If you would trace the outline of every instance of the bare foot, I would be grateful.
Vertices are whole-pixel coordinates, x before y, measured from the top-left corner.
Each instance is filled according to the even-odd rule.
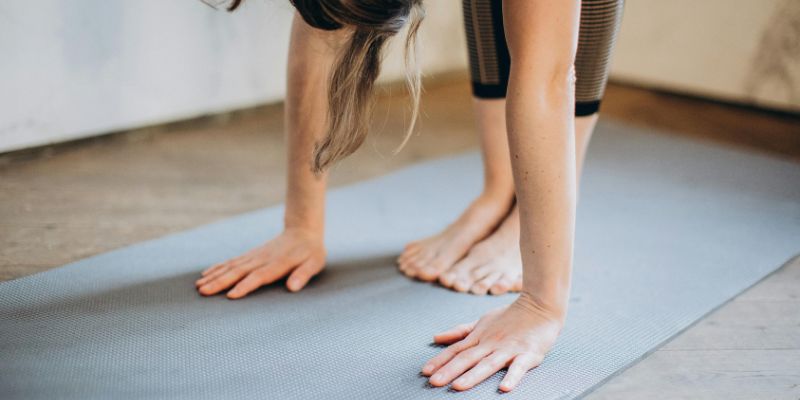
[[[497,295],[509,292],[519,292],[522,287],[522,264],[519,245],[520,225],[518,208],[515,206],[495,232],[473,246],[464,258],[439,277],[439,282],[444,286],[460,292],[468,292],[481,295],[489,293]]]
[[[399,268],[406,276],[426,281],[435,281],[441,273],[453,267],[469,250],[476,243],[487,236],[496,228],[511,206],[511,196],[481,194],[467,209],[459,218],[440,233],[422,240],[409,243],[398,259]]]

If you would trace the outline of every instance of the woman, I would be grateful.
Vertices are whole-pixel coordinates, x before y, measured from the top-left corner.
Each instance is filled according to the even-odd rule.
[[[480,293],[519,290],[521,295],[509,306],[490,312],[475,323],[463,325],[435,336],[435,342],[450,345],[421,369],[433,386],[451,385],[456,390],[467,390],[505,367],[509,368],[499,388],[510,392],[526,372],[540,364],[560,333],[566,316],[571,276],[576,196],[576,174],[594,124],[606,77],[606,63],[619,20],[622,0],[547,1],[543,0],[463,0],[470,51],[470,63],[484,160],[485,189],[464,214],[441,234],[408,245],[398,261],[403,274],[425,280],[436,280],[456,290]],[[423,13],[421,0],[292,0],[297,10],[291,33],[286,110],[289,150],[288,187],[285,211],[284,233],[246,254],[208,268],[196,284],[201,295],[212,295],[228,289],[228,298],[239,299],[259,287],[287,276],[287,289],[297,292],[324,267],[323,223],[326,167],[356,150],[366,137],[372,87],[379,71],[381,50],[388,39],[409,24],[406,47],[409,58]],[[409,82],[416,111],[419,97],[419,74],[412,74]]]

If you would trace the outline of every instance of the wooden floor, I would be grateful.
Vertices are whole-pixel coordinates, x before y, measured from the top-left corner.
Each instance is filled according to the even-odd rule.
[[[0,280],[14,279],[122,246],[281,202],[284,192],[284,145],[280,106],[268,106],[227,115],[135,131],[48,148],[0,155]],[[785,267],[707,317],[628,370],[615,377],[587,397],[591,399],[800,399],[800,261]],[[681,135],[800,161],[800,117],[764,112],[618,85],[610,85],[602,116]],[[418,161],[476,148],[477,144],[471,118],[469,87],[462,75],[439,79],[427,87],[420,132],[398,156],[390,156],[404,124],[405,103],[395,98],[383,98],[378,106],[377,133],[357,155],[336,167],[331,180],[333,187],[375,176]]]

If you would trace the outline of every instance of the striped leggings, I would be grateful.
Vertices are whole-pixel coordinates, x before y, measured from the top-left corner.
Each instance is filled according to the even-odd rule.
[[[609,60],[621,19],[624,0],[582,0],[579,40],[575,63],[576,80],[575,89],[575,116],[586,116],[598,112],[605,88],[608,75]],[[502,0],[463,0],[463,13],[469,53],[469,60],[473,94],[479,98],[505,98],[507,89],[510,65],[510,57],[505,38],[502,11]]]

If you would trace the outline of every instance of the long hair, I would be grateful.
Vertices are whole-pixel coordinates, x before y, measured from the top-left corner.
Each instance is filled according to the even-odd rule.
[[[362,145],[369,131],[369,124],[374,102],[374,84],[380,73],[383,49],[390,38],[408,26],[408,33],[405,40],[404,53],[406,72],[406,83],[411,99],[411,120],[402,142],[395,152],[400,150],[409,140],[418,118],[421,89],[421,75],[417,63],[416,50],[417,34],[425,13],[420,0],[290,0],[305,22],[318,29],[335,30],[348,26],[353,28],[350,38],[338,56],[329,79],[326,135],[315,145],[312,168],[315,173],[320,173],[332,164],[352,154]],[[242,0],[231,0],[227,11],[233,11],[241,5]]]

